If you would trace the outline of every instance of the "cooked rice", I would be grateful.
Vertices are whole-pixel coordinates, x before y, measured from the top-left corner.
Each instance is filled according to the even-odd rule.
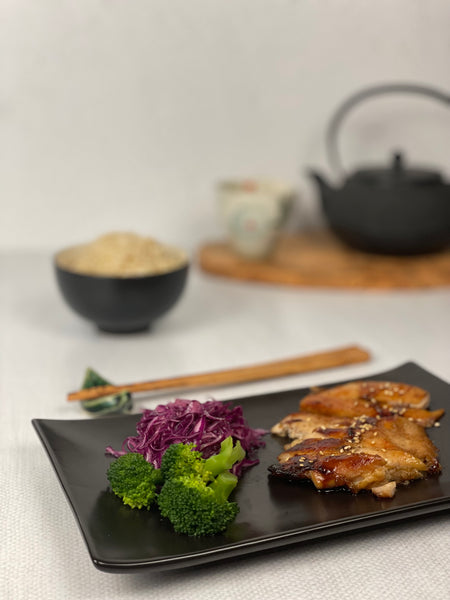
[[[103,276],[124,277],[144,276],[169,272],[182,267],[187,263],[187,257],[183,250],[160,243],[154,239],[127,232],[114,232],[103,235],[94,241],[89,243],[69,248],[60,252],[56,258],[57,264],[64,269],[82,274]]]

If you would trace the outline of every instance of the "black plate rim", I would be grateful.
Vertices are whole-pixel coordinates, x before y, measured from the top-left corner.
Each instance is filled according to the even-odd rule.
[[[273,550],[289,545],[330,537],[345,532],[348,522],[352,522],[352,531],[354,532],[381,524],[385,525],[391,522],[399,522],[423,515],[439,514],[450,510],[450,498],[444,498],[431,501],[415,503],[409,507],[391,511],[390,513],[378,517],[374,514],[358,517],[351,517],[337,521],[331,521],[325,525],[295,529],[269,537],[265,536],[256,537],[249,541],[233,543],[217,548],[194,552],[188,555],[175,555],[168,558],[157,558],[150,561],[105,561],[92,557],[93,562],[97,567],[107,571],[112,568],[122,570],[133,570],[141,568],[155,567],[159,570],[166,568],[174,569],[183,566],[188,567],[229,558],[234,558],[243,553],[235,551],[245,550],[254,546],[258,546],[258,551]],[[176,564],[181,561],[183,565]]]

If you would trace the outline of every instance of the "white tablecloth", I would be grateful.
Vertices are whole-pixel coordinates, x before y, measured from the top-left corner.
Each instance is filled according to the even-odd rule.
[[[147,333],[119,336],[101,333],[72,313],[63,303],[56,288],[49,256],[30,253],[3,255],[0,281],[1,333],[0,411],[1,491],[0,598],[15,600],[71,600],[127,598],[178,599],[244,598],[373,599],[385,598],[447,600],[450,596],[449,568],[450,530],[448,515],[428,517],[336,538],[308,543],[228,562],[162,573],[108,574],[95,570],[57,479],[30,422],[32,418],[85,418],[78,404],[65,402],[65,393],[80,386],[85,367],[89,365],[115,381],[131,381],[245,365],[358,343],[374,355],[370,363],[271,381],[201,391],[195,395],[200,401],[212,396],[222,399],[368,376],[412,360],[443,379],[450,380],[450,291],[445,289],[383,292],[316,290],[243,283],[210,277],[193,268],[185,296],[176,308]],[[142,399],[138,408],[173,399],[169,393]]]

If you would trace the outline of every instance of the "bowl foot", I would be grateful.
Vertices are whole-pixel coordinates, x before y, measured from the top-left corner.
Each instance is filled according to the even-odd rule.
[[[116,324],[112,325],[108,324],[97,324],[98,329],[102,331],[107,333],[118,334],[122,334],[137,333],[147,331],[150,329],[150,323],[143,323],[139,324],[125,325],[121,326]]]

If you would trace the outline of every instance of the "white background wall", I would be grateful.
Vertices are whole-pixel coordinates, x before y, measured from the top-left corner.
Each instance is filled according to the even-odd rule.
[[[450,91],[450,1],[444,0],[64,0],[0,0],[0,248],[33,248],[49,250],[95,237],[108,230],[130,229],[190,247],[221,234],[213,186],[219,177],[259,175],[285,178],[299,188],[301,199],[298,226],[321,220],[316,193],[302,171],[311,164],[329,171],[325,156],[324,131],[332,112],[345,97],[369,84],[401,80],[429,84]],[[386,160],[392,149],[402,147],[412,161],[431,164],[450,174],[450,109],[410,95],[373,100],[355,110],[344,127],[341,146],[345,164],[350,167],[365,160]]]

